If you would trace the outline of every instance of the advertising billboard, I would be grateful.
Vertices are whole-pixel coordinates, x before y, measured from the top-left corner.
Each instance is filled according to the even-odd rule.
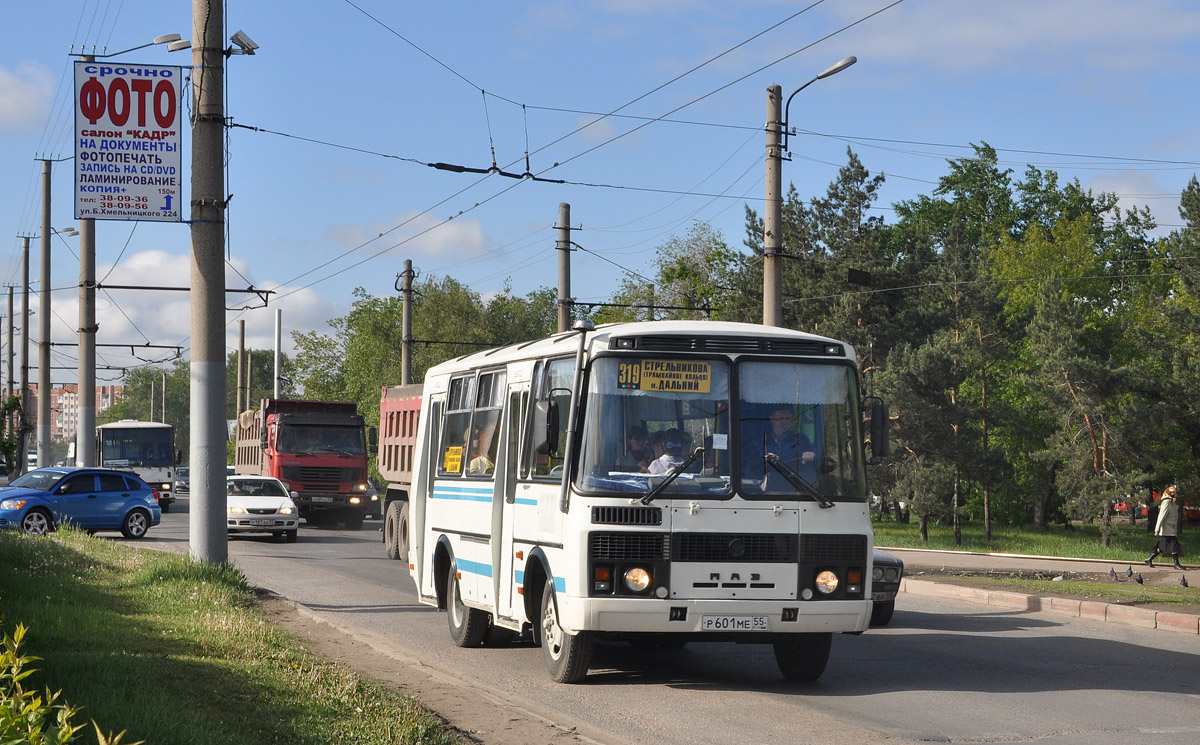
[[[181,67],[83,61],[75,64],[76,117],[75,134],[75,218],[115,220],[180,221],[182,192],[181,123]]]

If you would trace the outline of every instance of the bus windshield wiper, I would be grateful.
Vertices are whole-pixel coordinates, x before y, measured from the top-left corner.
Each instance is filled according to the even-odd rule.
[[[781,457],[775,453],[767,452],[764,457],[765,461],[779,472],[798,490],[814,498],[819,504],[821,508],[831,508],[836,505],[822,494],[818,489],[785,463]]]
[[[645,505],[650,503],[654,499],[663,491],[685,470],[689,467],[705,452],[705,448],[698,446],[690,456],[666,474],[666,476],[660,484],[640,499],[641,503]]]

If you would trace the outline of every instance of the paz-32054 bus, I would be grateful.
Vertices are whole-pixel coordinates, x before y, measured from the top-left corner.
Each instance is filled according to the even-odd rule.
[[[871,613],[872,534],[865,477],[867,417],[875,456],[886,448],[885,409],[880,405],[864,411],[854,350],[842,342],[789,330],[734,323],[673,321],[581,327],[546,339],[473,354],[430,368],[423,385],[410,482],[399,497],[407,533],[397,544],[408,559],[422,602],[447,610],[451,637],[461,647],[506,643],[516,634],[531,632],[555,681],[575,682],[587,675],[596,638],[665,646],[710,640],[771,644],[781,673],[790,680],[813,680],[823,674],[834,633],[866,631]]]

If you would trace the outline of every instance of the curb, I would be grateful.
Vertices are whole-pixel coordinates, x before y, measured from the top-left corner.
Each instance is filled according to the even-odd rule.
[[[903,577],[899,591],[917,596],[947,598],[1013,610],[1044,612],[1062,616],[1200,636],[1200,616],[1092,601],[1030,595],[1008,591],[995,591]]]

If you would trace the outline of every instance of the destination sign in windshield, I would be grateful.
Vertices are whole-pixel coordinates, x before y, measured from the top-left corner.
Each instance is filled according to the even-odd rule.
[[[618,389],[624,389],[659,392],[698,393],[706,394],[711,392],[712,363],[706,361],[641,359],[620,362],[618,373]]]

